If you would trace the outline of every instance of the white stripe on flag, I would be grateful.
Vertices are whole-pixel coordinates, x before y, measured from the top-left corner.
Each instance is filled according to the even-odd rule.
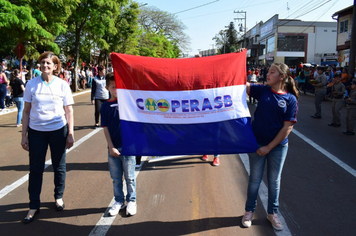
[[[146,123],[165,124],[191,124],[217,122],[246,117],[251,117],[246,102],[246,98],[245,85],[236,85],[234,86],[199,90],[179,91],[149,91],[137,90],[117,89],[117,93],[120,115],[120,119],[130,121]]]

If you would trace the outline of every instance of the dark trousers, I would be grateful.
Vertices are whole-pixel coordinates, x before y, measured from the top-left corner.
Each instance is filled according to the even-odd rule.
[[[48,144],[50,147],[52,164],[54,173],[54,182],[55,186],[54,193],[54,198],[58,199],[62,198],[65,186],[66,170],[66,139],[68,132],[67,126],[65,126],[58,130],[45,132],[43,131],[37,131],[30,128],[28,132],[29,148],[30,169],[29,180],[29,184],[28,188],[30,201],[30,209],[38,209],[40,206],[40,196],[42,185],[44,168]]]
[[[98,124],[99,122],[100,109],[102,104],[107,100],[103,99],[105,100],[99,99],[95,99],[95,124]]]
[[[141,157],[143,156],[136,156],[136,165],[140,165],[141,163]]]
[[[5,107],[5,99],[7,91],[7,87],[6,84],[0,84],[0,109],[4,109]]]

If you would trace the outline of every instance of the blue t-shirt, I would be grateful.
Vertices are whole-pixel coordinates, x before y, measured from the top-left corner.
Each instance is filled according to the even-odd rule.
[[[115,99],[113,100],[108,100],[102,104],[101,109],[100,107],[101,119],[101,127],[108,127],[108,128],[112,142],[115,148],[119,149],[123,148],[122,147],[121,128],[119,114],[118,106],[111,107],[111,105],[117,105],[117,100]]]
[[[252,122],[252,128],[258,144],[264,146],[269,144],[276,136],[283,126],[285,121],[297,122],[298,103],[296,97],[292,94],[287,92],[282,94],[273,91],[270,86],[268,86],[257,84],[251,84],[250,95],[258,100],[258,105],[254,114],[254,119]],[[279,144],[283,145],[288,143],[288,137]]]

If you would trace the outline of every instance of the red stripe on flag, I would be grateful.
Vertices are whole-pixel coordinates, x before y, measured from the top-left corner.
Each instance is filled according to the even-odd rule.
[[[167,91],[196,90],[246,84],[246,58],[247,50],[240,53],[232,53],[206,57],[177,59],[158,58],[138,56],[115,53],[111,53],[111,56],[117,88],[136,90]]]

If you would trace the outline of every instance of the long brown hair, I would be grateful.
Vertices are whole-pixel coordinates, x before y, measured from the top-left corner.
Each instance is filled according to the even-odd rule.
[[[289,68],[286,64],[282,63],[273,63],[270,67],[275,66],[279,73],[285,75],[285,77],[283,81],[285,89],[290,93],[294,95],[298,100],[299,96],[299,93],[294,81],[294,80],[291,76]]]

